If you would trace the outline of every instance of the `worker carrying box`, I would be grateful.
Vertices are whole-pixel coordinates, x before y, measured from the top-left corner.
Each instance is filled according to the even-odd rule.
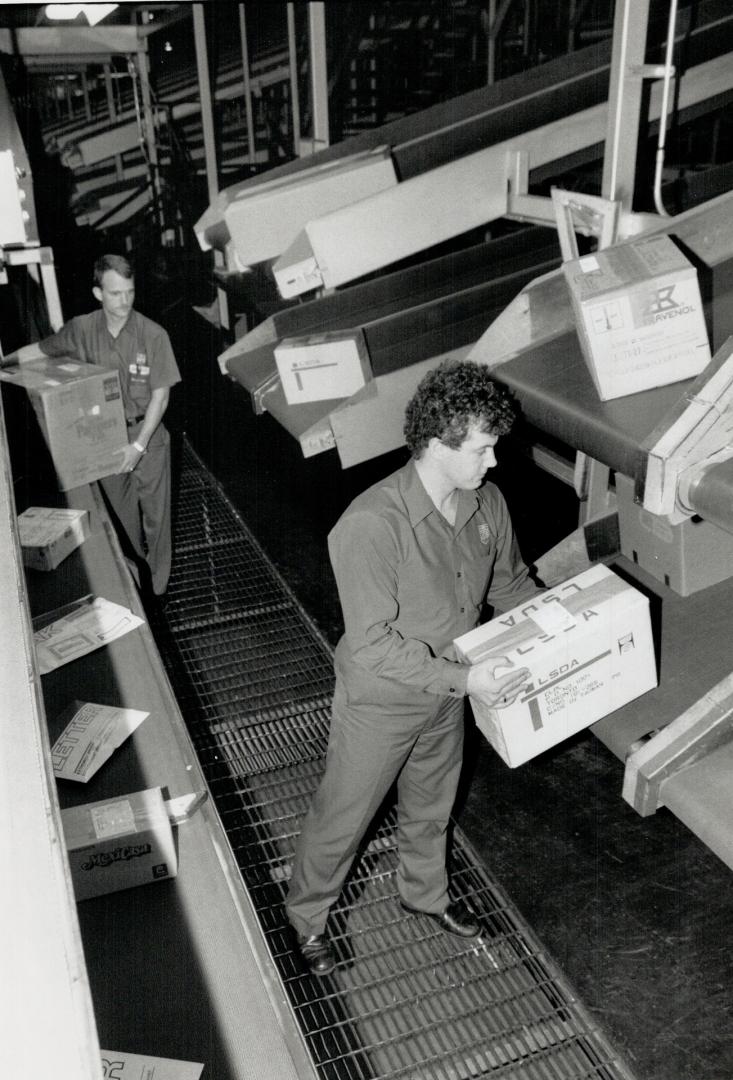
[[[600,250],[563,264],[563,270],[569,289],[582,351],[601,400],[608,400],[676,382],[699,374],[710,360],[711,356],[696,270],[668,235],[660,234]]]
[[[67,360],[40,359],[0,371],[0,380],[22,387],[27,391],[56,470],[60,489],[64,491],[115,474],[119,469],[123,447],[127,445],[127,432],[118,372],[113,369]]]
[[[454,640],[458,658],[472,665],[496,656],[531,671],[527,687],[510,706],[492,710],[471,698],[476,724],[503,759],[512,767],[527,761],[658,685],[647,597],[603,565],[597,565],[546,592],[532,602],[513,609]]]

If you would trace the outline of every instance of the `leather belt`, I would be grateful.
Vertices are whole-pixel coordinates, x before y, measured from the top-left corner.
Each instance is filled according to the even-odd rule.
[[[144,419],[145,414],[141,414],[134,417],[126,417],[126,424],[128,427],[133,426],[138,423]]]

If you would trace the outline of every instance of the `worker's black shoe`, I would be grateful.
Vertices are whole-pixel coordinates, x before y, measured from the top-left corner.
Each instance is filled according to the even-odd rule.
[[[435,913],[423,911],[413,908],[400,900],[400,906],[408,912],[429,917],[445,931],[451,934],[467,938],[478,936],[481,928],[479,922],[470,910],[459,902],[450,903],[443,913]]]
[[[325,934],[307,936],[297,935],[297,942],[300,953],[311,974],[321,977],[330,974],[336,966],[336,959]]]

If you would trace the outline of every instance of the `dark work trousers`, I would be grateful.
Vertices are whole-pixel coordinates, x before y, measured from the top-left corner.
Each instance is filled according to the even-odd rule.
[[[137,557],[148,563],[153,593],[160,596],[166,591],[172,561],[170,435],[161,423],[157,428],[149,442],[146,454],[141,457],[133,472],[118,474],[102,479],[100,483],[121,526],[124,530]],[[141,424],[128,429],[129,442],[134,442]]]
[[[286,907],[290,923],[300,935],[322,934],[331,907],[338,896],[365,831],[393,782],[397,779],[399,864],[396,881],[400,896],[409,906],[435,913],[442,912],[448,904],[446,856],[447,829],[456,793],[462,761],[464,699],[441,698],[426,694],[424,707],[387,713],[384,706],[347,705],[344,692],[337,679],[333,705],[325,774],[304,820],[294,860]]]

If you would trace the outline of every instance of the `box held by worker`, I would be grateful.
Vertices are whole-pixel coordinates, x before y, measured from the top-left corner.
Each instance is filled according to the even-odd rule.
[[[349,397],[371,380],[372,372],[363,332],[359,329],[283,339],[273,350],[284,394],[289,404]]]
[[[26,389],[54,464],[60,489],[64,491],[116,473],[120,465],[122,452],[128,441],[118,373],[115,369],[63,359],[32,361],[0,370],[0,379]]]
[[[89,534],[89,516],[87,510],[58,507],[40,507],[30,506],[18,516],[18,531],[24,565],[33,569],[48,571],[55,569],[71,552],[80,546]]]
[[[77,901],[141,885],[175,877],[178,869],[177,849],[168,812],[161,788],[152,788],[62,810],[62,822],[75,893]]]
[[[480,730],[508,765],[515,768],[658,685],[648,599],[609,568],[599,564],[454,640],[458,658],[472,665],[491,657],[506,658],[517,668],[526,667],[530,672],[526,689],[507,707],[493,710],[472,698],[473,713]]]
[[[563,264],[563,271],[568,285],[581,348],[601,400],[608,400],[686,379],[699,374],[710,360],[711,356],[696,270],[668,235],[660,234],[600,250]]]

